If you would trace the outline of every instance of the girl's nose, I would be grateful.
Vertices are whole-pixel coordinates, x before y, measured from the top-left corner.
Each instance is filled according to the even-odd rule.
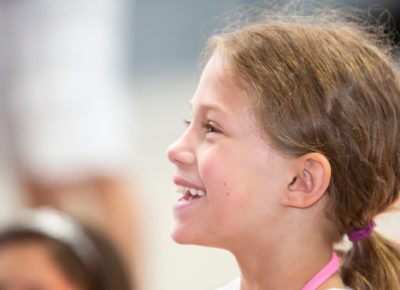
[[[191,149],[184,141],[183,136],[179,139],[176,142],[169,146],[167,150],[167,155],[170,161],[178,166],[186,166],[194,164],[196,159],[194,153]]]

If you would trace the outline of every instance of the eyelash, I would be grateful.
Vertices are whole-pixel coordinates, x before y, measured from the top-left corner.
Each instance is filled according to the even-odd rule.
[[[202,125],[207,131],[207,133],[220,133],[220,132],[216,127],[211,124],[209,123],[211,122],[206,122],[208,123],[203,123]]]
[[[207,131],[207,133],[221,133],[221,131],[211,124],[210,125],[210,121],[209,121],[205,123],[202,123],[202,127],[206,129]],[[190,120],[184,119],[183,122],[187,127],[190,126],[191,122]]]

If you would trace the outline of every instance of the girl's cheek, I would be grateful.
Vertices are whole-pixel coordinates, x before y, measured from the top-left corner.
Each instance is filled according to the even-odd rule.
[[[208,194],[208,198],[215,201],[224,201],[230,199],[235,196],[233,189],[233,183],[229,171],[220,164],[218,164],[218,161],[214,159],[211,159],[207,162],[203,163],[202,171],[200,173],[203,183],[206,188]]]
[[[199,164],[199,173],[202,179],[204,185],[207,191],[210,190],[215,189],[220,186],[221,181],[225,178],[225,171],[222,162],[216,156],[210,155],[206,155],[202,160],[198,160]]]

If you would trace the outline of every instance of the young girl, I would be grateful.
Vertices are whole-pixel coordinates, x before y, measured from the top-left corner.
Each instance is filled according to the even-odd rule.
[[[398,199],[400,187],[400,90],[399,81],[388,57],[352,26],[322,21],[318,24],[295,18],[251,25],[232,32],[211,37],[208,45],[209,57],[191,104],[192,118],[183,136],[168,149],[168,157],[176,166],[174,182],[183,196],[173,206],[175,221],[171,237],[180,244],[194,244],[224,248],[233,253],[240,267],[241,277],[222,289],[260,290],[299,289],[400,289],[400,254],[397,246],[374,231],[374,218],[392,205]],[[352,244],[351,249],[342,255],[340,261],[332,246],[347,234]]]

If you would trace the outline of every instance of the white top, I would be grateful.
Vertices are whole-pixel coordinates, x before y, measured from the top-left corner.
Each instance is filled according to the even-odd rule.
[[[220,287],[214,290],[240,290],[240,278],[236,278],[236,279],[232,281],[228,284],[222,287]],[[352,288],[328,288],[330,289],[325,289],[328,290],[349,290]]]
[[[232,281],[228,284],[222,287],[220,287],[214,290],[240,290],[240,278],[236,278],[236,279]]]

